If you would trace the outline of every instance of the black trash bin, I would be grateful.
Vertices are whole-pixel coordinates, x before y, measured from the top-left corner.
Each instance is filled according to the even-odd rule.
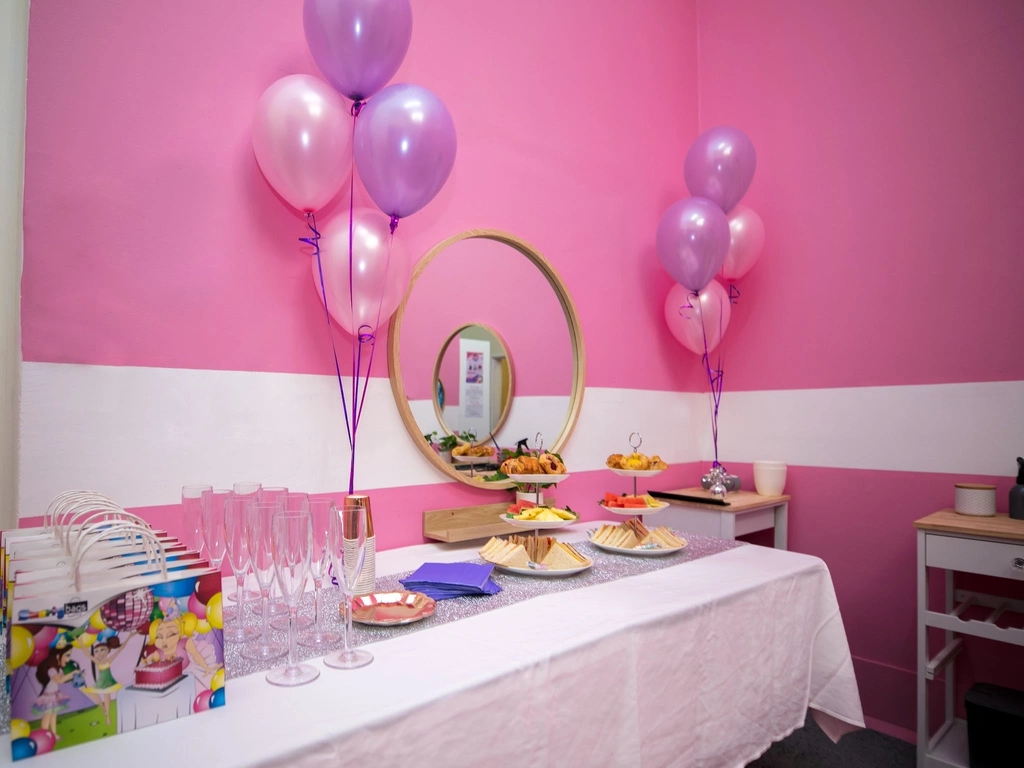
[[[1024,765],[1024,692],[988,683],[977,683],[970,688],[964,697],[967,715],[970,768],[1019,768]]]

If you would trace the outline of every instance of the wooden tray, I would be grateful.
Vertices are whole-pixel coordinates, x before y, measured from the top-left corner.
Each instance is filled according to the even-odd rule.
[[[512,502],[505,501],[500,503],[459,508],[425,511],[423,518],[423,534],[425,538],[452,543],[522,532],[522,528],[498,520],[499,516],[505,513]],[[554,499],[545,496],[545,505],[554,505]]]

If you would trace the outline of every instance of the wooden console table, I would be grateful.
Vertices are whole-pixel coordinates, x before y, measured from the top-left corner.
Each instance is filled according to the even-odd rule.
[[[725,499],[730,506],[722,506],[705,503],[665,499],[671,506],[649,517],[653,521],[683,531],[729,539],[758,531],[774,528],[774,546],[778,549],[787,549],[787,520],[789,495],[762,496],[753,492],[740,490],[728,494]],[[710,493],[700,488],[687,488],[668,492],[703,498],[711,499]]]
[[[996,623],[1006,611],[1024,613],[1024,601],[991,596],[967,590],[954,590],[953,572],[960,571],[1004,578],[1024,582],[1024,521],[1010,519],[1006,515],[975,517],[957,514],[953,509],[946,509],[916,521],[917,537],[917,629],[918,633],[917,700],[917,768],[969,768],[966,722],[955,717],[955,658],[962,649],[962,635],[973,635],[1024,647],[1024,629],[1002,628]],[[928,725],[927,684],[944,670],[945,715],[943,724],[933,736]],[[929,567],[945,569],[945,610],[941,612],[928,609],[928,572]],[[928,649],[928,627],[944,629],[944,646],[932,657]],[[966,620],[963,615],[973,606],[992,609],[986,618]]]

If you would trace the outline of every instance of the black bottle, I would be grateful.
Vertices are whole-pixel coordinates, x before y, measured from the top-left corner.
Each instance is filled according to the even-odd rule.
[[[1018,456],[1018,472],[1015,485],[1010,489],[1009,496],[1009,517],[1015,519],[1024,520],[1024,458]]]

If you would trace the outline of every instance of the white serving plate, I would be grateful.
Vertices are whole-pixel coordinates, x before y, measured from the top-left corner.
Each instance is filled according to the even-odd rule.
[[[669,549],[635,549],[615,547],[597,543],[590,539],[590,544],[599,549],[612,553],[632,556],[649,557],[657,557],[672,554],[683,550],[687,546]]]
[[[507,477],[515,482],[525,484],[553,484],[563,481],[570,476],[567,472],[562,474],[512,474]]]
[[[495,564],[495,569],[512,574],[544,578],[557,578],[569,576],[585,571],[593,567],[593,561],[588,564],[577,568],[560,570],[546,569],[516,568]]]
[[[569,525],[579,522],[578,518],[567,520],[547,521],[525,520],[519,520],[508,517],[504,514],[498,516],[501,521],[517,527],[534,530],[563,528]]]
[[[603,504],[599,505],[603,509],[608,512],[618,515],[633,517],[648,514],[654,514],[669,506],[666,502],[656,507],[638,508],[616,508],[608,507]]]
[[[654,470],[632,470],[616,468],[608,468],[616,474],[620,476],[638,478],[648,478],[656,476],[665,470],[658,469]]]

